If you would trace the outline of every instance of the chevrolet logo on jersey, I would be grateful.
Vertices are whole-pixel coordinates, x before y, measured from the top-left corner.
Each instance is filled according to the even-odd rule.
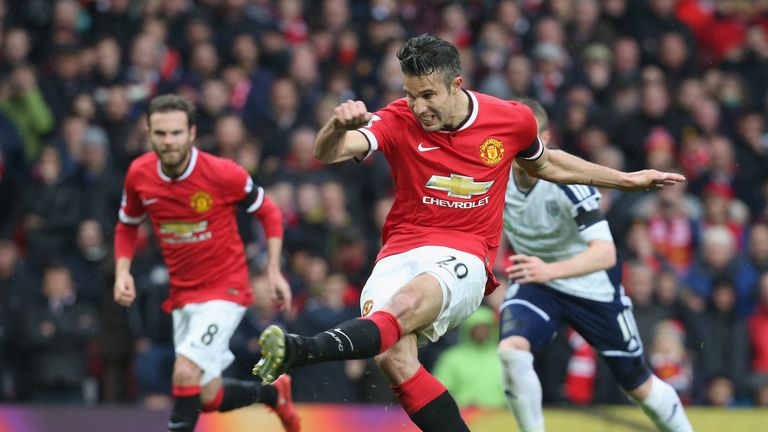
[[[455,174],[452,174],[448,177],[434,175],[426,182],[426,187],[429,188],[448,192],[448,196],[451,197],[466,199],[472,199],[474,195],[486,194],[495,181],[483,182],[475,182],[473,177],[469,177]]]
[[[189,237],[196,233],[202,232],[206,230],[208,226],[208,221],[202,221],[200,222],[175,222],[161,223],[159,227],[161,234],[174,234],[178,237]]]

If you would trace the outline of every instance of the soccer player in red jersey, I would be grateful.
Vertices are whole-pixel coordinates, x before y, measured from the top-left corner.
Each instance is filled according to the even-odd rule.
[[[521,103],[507,101],[463,89],[459,54],[454,46],[440,38],[424,35],[409,39],[397,53],[404,76],[405,97],[372,114],[361,101],[348,101],[339,105],[319,133],[315,146],[315,157],[327,163],[364,158],[378,150],[388,159],[395,184],[395,201],[384,225],[382,246],[375,267],[361,294],[362,319],[349,320],[311,338],[289,334],[272,325],[261,334],[262,357],[253,372],[269,383],[289,368],[325,361],[374,357],[412,421],[423,431],[469,431],[448,391],[418,362],[418,345],[437,339],[472,313],[498,284],[491,271],[501,235],[504,198],[512,160],[516,160],[531,175],[554,182],[584,184],[628,190],[654,189],[685,180],[683,176],[651,170],[625,173],[590,163],[564,152],[547,150],[537,138],[537,125],[531,110]]]
[[[295,412],[290,394],[290,378],[286,376],[272,385],[221,378],[221,372],[235,359],[229,348],[229,341],[253,299],[242,241],[237,230],[235,206],[239,205],[262,221],[268,241],[267,274],[274,299],[286,310],[291,304],[291,290],[279,267],[283,232],[281,212],[260,187],[254,185],[248,173],[236,163],[197,150],[193,144],[196,132],[194,106],[183,98],[173,95],[164,95],[151,100],[147,114],[149,137],[154,151],[141,156],[132,163],[125,177],[124,193],[115,235],[115,255],[116,263],[114,293],[115,302],[129,307],[137,296],[130,268],[139,224],[148,216],[156,233],[170,277],[170,294],[163,307],[173,318],[176,359],[172,378],[175,401],[168,428],[172,432],[193,432],[200,412],[227,411],[259,402],[266,404],[275,410],[287,431],[299,432],[299,419]]]

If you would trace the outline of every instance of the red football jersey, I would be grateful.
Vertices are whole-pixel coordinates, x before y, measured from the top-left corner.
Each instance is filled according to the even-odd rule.
[[[367,126],[359,129],[368,139],[372,151],[382,151],[389,163],[395,185],[396,196],[383,228],[383,244],[377,259],[427,245],[452,247],[478,256],[485,262],[488,273],[487,293],[499,285],[491,271],[501,236],[505,191],[513,159],[518,156],[533,160],[541,155],[543,147],[537,138],[537,124],[531,110],[522,103],[503,100],[479,93],[467,91],[470,102],[470,116],[454,131],[426,132],[409,109],[405,97],[376,112]]]
[[[126,175],[124,194],[119,216],[121,223],[138,224],[148,215],[160,244],[170,277],[170,296],[163,306],[168,311],[187,304],[222,299],[245,305],[251,304],[252,296],[246,264],[243,244],[239,234],[235,214],[235,205],[242,204],[249,213],[256,212],[265,198],[263,188],[255,187],[247,172],[235,162],[208,154],[193,148],[189,166],[182,175],[172,180],[161,171],[159,159],[154,152],[144,154],[132,163]]]

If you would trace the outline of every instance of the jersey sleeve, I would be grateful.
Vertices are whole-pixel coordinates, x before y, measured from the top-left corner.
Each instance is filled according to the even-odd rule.
[[[119,213],[119,222],[130,225],[138,225],[146,218],[146,212],[140,198],[135,186],[135,183],[138,176],[133,165],[128,171],[125,178],[124,185]]]
[[[544,151],[544,147],[538,137],[538,129],[536,120],[530,108],[523,104],[516,102],[511,102],[518,107],[516,115],[518,118],[517,130],[515,132],[517,136],[517,141],[520,146],[515,157],[533,161],[541,157]]]
[[[568,210],[571,216],[577,224],[581,238],[588,242],[594,240],[601,240],[614,241],[607,222],[604,217],[600,208],[600,200],[601,196],[598,190],[592,186],[582,185],[557,185],[563,193],[563,204]]]
[[[241,166],[233,161],[225,159],[219,159],[220,166],[217,170],[220,174],[221,195],[227,204],[236,204],[244,208],[248,213],[252,213],[260,208],[264,198],[264,190],[260,187],[256,186],[247,171]]]
[[[389,106],[375,112],[372,119],[363,127],[356,130],[364,135],[369,144],[369,151],[361,160],[367,158],[376,151],[388,152],[392,142],[392,131],[398,131],[403,129],[404,125],[398,125],[399,121],[395,110]]]

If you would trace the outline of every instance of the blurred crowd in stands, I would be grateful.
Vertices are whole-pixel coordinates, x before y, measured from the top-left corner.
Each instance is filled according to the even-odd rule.
[[[143,114],[150,97],[169,92],[181,94],[198,104],[198,148],[233,159],[245,167],[285,213],[285,268],[297,300],[291,313],[277,315],[265,294],[263,233],[257,221],[241,215],[240,223],[257,298],[231,343],[238,360],[226,374],[246,378],[258,354],[257,334],[275,320],[295,333],[312,334],[359,313],[358,296],[380,244],[380,228],[392,201],[390,172],[382,156],[328,167],[313,159],[314,136],[341,100],[360,99],[373,111],[402,96],[399,66],[394,54],[406,37],[428,32],[449,40],[461,50],[466,87],[508,99],[530,97],[540,100],[550,114],[555,146],[601,164],[625,170],[652,168],[685,173],[688,183],[656,193],[603,192],[603,204],[624,262],[624,286],[632,298],[648,361],[657,375],[674,386],[687,403],[723,406],[768,405],[768,78],[768,1],[762,0],[137,0],[0,0],[0,401],[85,404],[140,402],[149,407],[167,408],[173,353],[169,315],[160,311],[169,280],[150,228],[144,227],[133,269],[140,298],[129,310],[113,304],[112,234],[120,204],[123,174],[134,157],[149,150]],[[563,328],[554,344],[536,358],[547,404],[623,403],[602,363],[578,335]],[[462,405],[503,406],[498,369],[494,369],[495,318],[482,315],[421,352],[423,362],[450,386],[452,364],[462,364],[486,385],[452,388]],[[371,362],[351,361],[305,367],[294,376],[294,395],[299,401],[390,402],[390,389]],[[504,296],[501,288],[485,302],[493,312]]]

